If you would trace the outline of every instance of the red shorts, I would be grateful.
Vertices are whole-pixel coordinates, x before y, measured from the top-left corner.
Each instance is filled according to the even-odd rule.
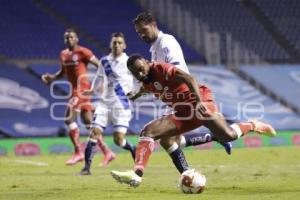
[[[176,126],[177,129],[180,133],[184,133],[195,129],[203,125],[203,121],[197,115],[195,111],[195,106],[187,106],[184,108],[182,108],[175,113],[167,116],[166,117],[172,120]],[[213,113],[218,112],[218,108],[214,101],[212,97],[211,91],[207,88],[203,88],[203,90],[200,90],[202,104],[207,108],[208,112]]]
[[[91,97],[89,96],[84,96],[80,93],[79,95],[78,93],[73,91],[71,98],[69,99],[68,106],[69,108],[78,112],[79,112],[83,110],[87,111],[91,111],[93,110],[93,106],[91,102]]]

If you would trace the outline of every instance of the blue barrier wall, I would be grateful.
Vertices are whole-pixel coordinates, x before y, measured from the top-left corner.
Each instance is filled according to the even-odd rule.
[[[271,65],[267,66],[241,66],[241,70],[249,75],[262,84],[267,88],[271,90],[280,96],[290,103],[296,106],[300,109],[300,65]]]

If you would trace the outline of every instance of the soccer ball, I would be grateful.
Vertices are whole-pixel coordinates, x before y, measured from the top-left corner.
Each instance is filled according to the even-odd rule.
[[[194,169],[189,169],[182,173],[179,179],[179,186],[183,193],[192,194],[202,193],[203,192],[205,188],[206,180],[205,176],[200,173]]]

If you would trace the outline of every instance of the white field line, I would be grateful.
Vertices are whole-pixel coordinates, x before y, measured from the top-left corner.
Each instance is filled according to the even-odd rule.
[[[29,165],[36,166],[48,166],[49,164],[45,162],[30,161],[26,160],[12,160],[8,162],[19,164]]]

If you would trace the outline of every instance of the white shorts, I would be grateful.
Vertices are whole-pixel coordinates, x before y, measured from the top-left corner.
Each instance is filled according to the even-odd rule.
[[[97,106],[94,115],[93,119],[92,126],[98,128],[102,131],[109,125],[112,124],[113,126],[113,132],[117,131],[119,132],[126,133],[129,126],[129,123],[131,119],[132,115],[131,111],[130,109],[126,109],[118,103],[112,103],[114,102],[106,103],[100,102]]]

